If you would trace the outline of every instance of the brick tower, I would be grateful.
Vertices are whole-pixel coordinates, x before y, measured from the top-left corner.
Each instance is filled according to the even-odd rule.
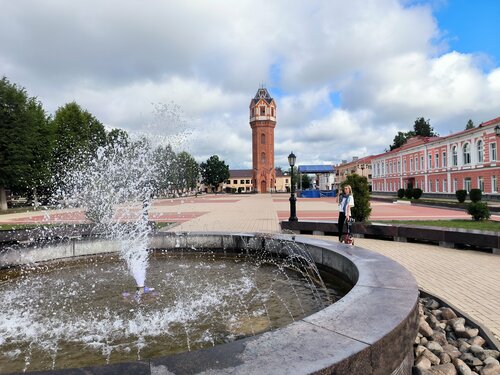
[[[254,190],[260,193],[266,193],[275,188],[276,176],[274,165],[274,129],[276,125],[276,103],[271,97],[266,88],[262,87],[258,89],[257,93],[250,103],[250,124],[252,131],[252,148],[253,152],[252,156],[253,162],[253,186]]]

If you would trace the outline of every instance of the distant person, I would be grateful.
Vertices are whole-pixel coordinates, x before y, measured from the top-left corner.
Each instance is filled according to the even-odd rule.
[[[342,238],[344,226],[345,221],[350,219],[351,215],[351,207],[354,207],[354,200],[352,192],[352,189],[350,185],[344,185],[342,192],[338,195],[337,200],[339,204],[338,233],[339,231],[339,241],[342,242]]]

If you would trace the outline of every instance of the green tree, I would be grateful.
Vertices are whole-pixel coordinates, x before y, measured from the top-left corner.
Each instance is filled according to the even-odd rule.
[[[178,154],[175,161],[176,167],[179,173],[177,174],[178,181],[177,185],[179,189],[186,190],[192,190],[196,188],[199,176],[200,170],[198,163],[195,161],[194,157],[184,151]]]
[[[202,182],[207,186],[211,187],[212,191],[216,191],[219,184],[226,180],[230,177],[229,171],[229,167],[224,161],[219,159],[218,155],[213,155],[205,162],[201,162],[200,166],[202,178]]]
[[[355,174],[349,174],[346,179],[341,185],[342,190],[345,185],[350,185],[352,189],[354,200],[354,206],[351,210],[351,213],[354,219],[359,222],[366,221],[369,217],[371,213],[371,208],[369,200],[369,193],[368,182],[366,177]]]
[[[306,174],[302,174],[301,181],[301,185],[303,189],[307,189],[311,188],[311,178]]]
[[[41,103],[33,97],[29,97],[25,89],[9,82],[8,78],[4,77],[0,80],[0,204],[0,210],[7,210],[6,188],[15,193],[30,194],[37,198],[37,189],[47,184],[49,174],[48,169],[51,144],[51,134],[46,113],[43,109]]]
[[[393,150],[400,147],[406,143],[408,139],[415,135],[416,134],[412,131],[404,132],[399,131],[393,140],[393,144],[389,146],[391,151],[392,150]]]
[[[465,130],[472,129],[474,128],[474,124],[472,120],[470,119],[469,119],[466,125]]]
[[[435,133],[429,122],[431,120],[426,120],[422,117],[415,119],[414,128],[414,135],[428,137],[433,137],[438,135],[439,134]]]
[[[156,189],[159,195],[163,196],[174,193],[174,185],[176,170],[175,162],[176,160],[176,155],[169,143],[168,145],[157,147],[154,152],[155,174],[154,180]]]
[[[106,145],[107,137],[104,126],[91,114],[86,110],[82,109],[77,103],[73,102],[65,105],[57,110],[51,123],[56,135],[52,168],[53,175],[56,177],[57,182],[61,182],[66,170],[76,168],[87,165],[89,160],[95,156],[98,148]],[[113,137],[119,132],[117,131],[111,136]]]

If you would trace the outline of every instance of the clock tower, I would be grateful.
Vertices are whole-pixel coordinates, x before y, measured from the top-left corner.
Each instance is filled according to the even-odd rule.
[[[252,158],[253,162],[252,181],[254,190],[260,193],[266,193],[275,188],[276,178],[276,174],[274,166],[274,129],[276,125],[276,104],[274,100],[270,95],[266,88],[262,87],[258,89],[257,93],[250,103],[250,124],[252,131]]]

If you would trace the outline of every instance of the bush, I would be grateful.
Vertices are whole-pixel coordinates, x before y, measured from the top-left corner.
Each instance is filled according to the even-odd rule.
[[[456,193],[457,200],[461,203],[463,203],[465,200],[467,195],[467,191],[465,190],[457,190]]]
[[[413,189],[410,187],[405,190],[405,196],[407,199],[411,199],[413,196]]]
[[[352,188],[354,198],[354,202],[355,206],[351,210],[352,217],[358,222],[364,221],[368,219],[371,213],[371,208],[369,200],[369,191],[367,178],[356,174],[347,175],[347,179],[341,184],[341,189],[346,185],[350,185]]]
[[[470,200],[473,202],[477,202],[481,201],[482,197],[482,193],[480,189],[471,189],[469,193]]]
[[[422,196],[423,192],[422,189],[418,188],[414,188],[416,189],[413,189],[413,197],[414,199],[418,199]]]
[[[405,189],[401,188],[399,190],[398,188],[397,195],[400,200],[401,199],[405,196]]]
[[[489,208],[487,204],[483,202],[472,202],[467,205],[467,211],[472,217],[475,221],[479,221],[483,220],[491,218],[490,217],[490,212]]]

